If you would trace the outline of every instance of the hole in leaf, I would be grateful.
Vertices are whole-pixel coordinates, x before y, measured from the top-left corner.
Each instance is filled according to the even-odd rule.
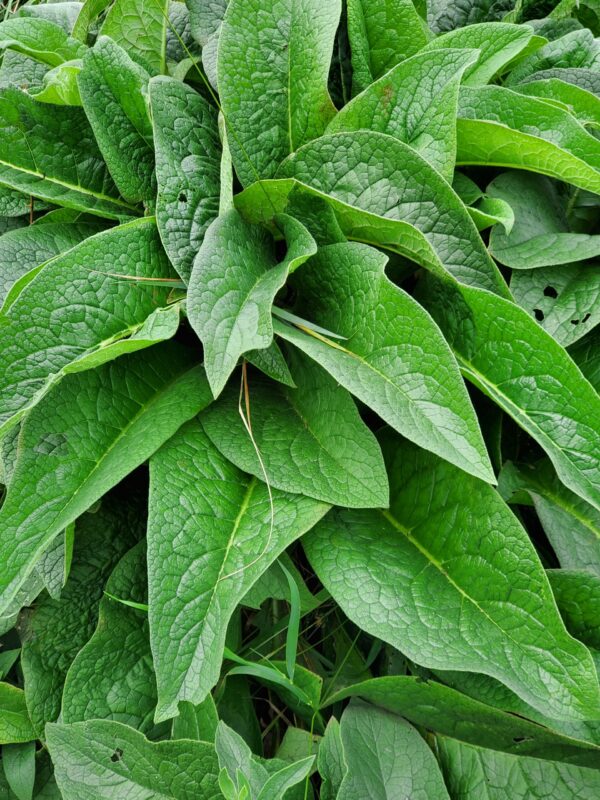
[[[111,757],[111,762],[115,763],[121,760],[121,759],[123,755],[123,750],[120,748],[116,748],[112,756]]]
[[[582,320],[582,323],[584,323],[588,321],[591,315],[589,311],[588,313],[586,313]]]
[[[558,292],[553,286],[549,285],[545,287],[543,292],[544,296],[553,298],[557,298],[558,296]]]
[[[531,738],[525,737],[514,737],[513,740],[514,743],[521,743],[525,741],[531,741]]]
[[[179,195],[178,200],[183,203],[187,202],[187,197],[185,193],[181,192]]]
[[[579,319],[572,319],[570,324],[577,325],[579,324],[581,320]]]
[[[534,310],[533,308],[534,315],[536,320],[540,322],[544,320],[545,316],[544,312],[540,309],[539,308],[535,308]]]

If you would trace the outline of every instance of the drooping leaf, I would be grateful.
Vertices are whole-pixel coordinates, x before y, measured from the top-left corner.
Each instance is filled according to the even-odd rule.
[[[0,49],[11,48],[25,55],[51,66],[57,66],[63,62],[81,57],[83,50],[81,43],[73,39],[60,27],[53,22],[39,18],[23,17],[4,20],[0,25]]]
[[[149,77],[147,72],[132,60],[122,48],[103,35],[98,39],[93,48],[88,50],[83,59],[83,68],[77,78],[78,85],[85,112],[114,181],[122,196],[130,203],[153,199],[155,191],[152,127],[146,106],[145,97]]]
[[[219,37],[218,76],[219,94],[228,129],[230,146],[236,171],[243,185],[247,185],[260,177],[273,177],[280,162],[300,146],[322,134],[335,111],[327,90],[327,78],[335,34],[341,11],[341,0],[323,3],[316,0],[230,0]]]
[[[388,505],[387,477],[379,446],[374,436],[363,423],[349,394],[319,366],[299,353],[291,351],[287,356],[296,389],[280,386],[253,374],[249,380],[252,431],[255,444],[249,439],[238,410],[239,390],[234,385],[228,388],[221,399],[201,417],[204,430],[222,453],[239,468],[264,480],[263,465],[271,485],[283,490],[313,497],[328,503],[351,507],[379,507]]]
[[[125,797],[155,800],[223,800],[218,785],[218,764],[214,746],[205,742],[187,740],[150,742],[141,733],[119,723],[105,720],[96,720],[68,725],[52,724],[46,728],[48,745],[55,768],[56,779],[64,800],[98,800],[97,787],[101,787],[103,800],[121,800]]]
[[[36,101],[55,105],[82,106],[82,102],[77,80],[82,68],[82,61],[78,60],[66,62],[46,72],[43,77],[41,87],[37,88],[32,94]]]
[[[244,475],[217,451],[197,422],[192,422],[158,451],[151,461],[151,486],[148,537],[150,632],[159,693],[156,721],[176,715],[179,700],[202,701],[219,677],[227,625],[236,606],[254,582],[289,544],[313,526],[327,510],[327,505],[310,499],[272,489],[273,511],[266,485]]]
[[[431,319],[411,297],[389,281],[384,274],[385,255],[355,242],[324,247],[296,274],[294,283],[299,299],[299,313],[319,324],[326,325],[348,338],[340,343],[320,335],[314,336],[298,328],[276,320],[275,331],[301,349],[387,422],[413,441],[485,480],[494,481],[487,455],[474,413],[468,410],[470,402],[448,347]]]
[[[4,567],[0,581],[0,608],[5,609],[31,572],[37,559],[54,537],[132,470],[146,459],[187,420],[210,401],[207,383],[202,370],[179,345],[166,343],[105,365],[96,370],[68,376],[28,416],[21,433],[19,454],[7,497],[0,512],[2,531],[0,550]],[[105,410],[100,421],[96,411],[103,406]]]
[[[273,337],[271,309],[276,293],[284,284],[288,274],[297,268],[316,252],[316,244],[302,224],[287,215],[278,220],[288,244],[287,256],[281,261],[277,261],[273,241],[267,232],[244,221],[237,211],[231,210],[214,221],[210,226],[194,262],[187,298],[187,309],[190,323],[204,344],[204,364],[214,397],[218,397],[240,357],[248,350],[263,349],[271,344]]]
[[[334,510],[304,538],[306,552],[318,576],[348,616],[362,628],[400,649],[416,662],[432,668],[471,670],[495,677],[536,708],[562,719],[600,718],[600,701],[594,665],[588,650],[568,635],[555,608],[549,585],[528,536],[492,488],[410,444],[386,434],[384,448],[390,478],[391,504],[388,512]],[[390,582],[383,577],[391,572],[398,577]]]
[[[219,199],[220,179],[219,171],[220,147],[215,109],[205,99],[184,83],[164,77],[156,77],[150,83],[150,99],[152,111],[158,190],[156,205],[157,223],[163,244],[175,269],[186,282],[189,278],[193,260],[201,244],[208,226],[219,212]],[[177,134],[173,136],[171,128],[176,120]]]
[[[167,0],[116,0],[109,10],[100,30],[101,35],[109,37],[127,52],[131,58],[152,75],[164,73],[166,66],[166,35],[168,15],[167,10]]]
[[[456,119],[459,87],[463,71],[476,60],[477,51],[448,49],[433,53],[426,51],[401,62],[350,102],[333,118],[327,129],[328,133],[366,129],[391,135],[416,149],[424,158],[448,180],[452,179],[456,149]]]

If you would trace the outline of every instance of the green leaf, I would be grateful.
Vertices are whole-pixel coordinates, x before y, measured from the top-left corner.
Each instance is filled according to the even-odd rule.
[[[430,286],[426,303],[450,341],[464,376],[486,394],[536,440],[549,456],[562,482],[594,506],[600,509],[600,398],[564,350],[528,314],[513,303],[471,287],[459,287],[449,306],[450,295],[440,282],[437,288]]]
[[[388,512],[334,510],[304,538],[305,550],[317,575],[348,616],[363,629],[400,649],[411,659],[430,668],[471,670],[495,677],[537,709],[561,719],[600,718],[600,697],[594,665],[588,650],[567,634],[555,606],[548,582],[528,536],[493,489],[411,444],[386,435],[384,449],[390,478],[391,504]],[[384,579],[390,573],[398,576],[394,581]]]
[[[193,260],[202,242],[207,228],[219,211],[220,176],[219,169],[221,148],[218,135],[216,111],[204,98],[182,82],[163,77],[151,79],[149,88],[156,153],[156,172],[158,187],[156,206],[157,223],[163,244],[175,269],[185,281],[189,280]],[[173,136],[172,129],[176,121],[178,134]]]
[[[267,232],[244,221],[236,210],[231,210],[214,221],[210,226],[194,262],[187,298],[188,319],[204,345],[204,365],[213,394],[216,398],[223,389],[240,356],[249,350],[266,348],[271,344],[273,337],[271,308],[276,294],[286,281],[288,272],[292,272],[316,252],[316,244],[304,226],[293,218],[286,216],[278,220],[289,247],[284,259],[278,263],[273,241]]]
[[[350,697],[360,697],[403,717],[416,725],[468,743],[516,755],[529,756],[545,760],[557,760],[596,769],[600,766],[600,747],[590,742],[573,738],[526,719],[485,704],[440,683],[414,676],[391,676],[377,678],[352,685],[329,697],[327,706]]]
[[[585,571],[553,569],[547,572],[548,577],[560,612],[567,628],[571,634],[595,649],[600,650],[600,577]]]
[[[257,800],[278,800],[286,795],[287,791],[307,779],[316,758],[312,755],[284,767],[273,774],[267,779],[258,795]]]
[[[79,90],[77,78],[82,68],[81,59],[73,61],[66,62],[45,73],[41,88],[31,93],[36,101],[58,105],[75,106],[83,106]]]
[[[299,299],[300,313],[347,336],[347,340],[340,344],[321,335],[314,335],[276,320],[275,331],[301,349],[325,369],[340,383],[403,435],[482,479],[493,482],[494,478],[475,415],[449,348],[428,314],[405,292],[391,283],[384,275],[386,256],[373,249],[356,243],[343,243],[322,248],[297,275],[294,283]]]
[[[522,61],[512,70],[507,79],[507,85],[514,85],[522,82],[536,73],[544,70],[556,68],[587,68],[597,71],[600,66],[600,46],[590,30],[582,29],[570,32],[553,41],[549,42]]]
[[[354,699],[342,714],[340,729],[345,758],[348,768],[341,782],[337,796],[337,800],[356,800],[369,797],[393,800],[402,797],[432,800],[449,800],[434,754],[416,730],[402,718],[382,709]]]
[[[418,52],[427,42],[430,36],[425,24],[417,12],[411,0],[352,0],[348,0],[347,7],[348,31],[351,53],[353,90],[354,94],[364,90],[374,81],[400,62]]]
[[[210,742],[214,742],[218,721],[218,713],[214,700],[210,694],[203,701],[196,705],[187,701],[181,701],[178,706],[178,715],[173,719],[171,739],[193,739]]]
[[[16,796],[18,800],[32,800],[36,773],[35,756],[35,741],[17,744],[10,744],[2,746],[2,764],[6,778],[11,790]]]
[[[167,0],[116,0],[109,10],[100,30],[100,35],[107,36],[126,51],[130,57],[152,75],[166,72],[166,58]]]
[[[480,51],[475,63],[467,67],[461,82],[467,86],[485,85],[525,48],[531,39],[533,31],[529,26],[498,22],[482,22],[447,32],[432,39],[424,49],[424,53],[447,48],[473,48]]]
[[[497,227],[490,235],[490,251],[496,260],[512,269],[527,270],[545,266],[569,264],[600,256],[600,235],[592,235],[570,232],[564,205],[564,199],[560,196],[557,184],[542,175],[533,175],[514,171],[501,174],[488,185],[487,191],[490,196],[506,201],[514,211],[515,222],[509,235]]]
[[[85,365],[85,359],[98,356],[104,348],[137,332],[152,312],[167,302],[168,290],[124,280],[114,273],[115,266],[126,273],[143,278],[165,278],[171,276],[170,267],[161,247],[153,218],[146,218],[102,232],[44,264],[41,270],[24,278],[29,281],[0,320],[0,329],[8,345],[0,355],[0,392],[3,408],[0,420],[3,426],[12,425],[30,408],[36,404],[70,367]]]
[[[348,769],[341,737],[340,724],[333,715],[329,721],[318,751],[318,770],[322,780],[321,789],[321,800],[336,800],[342,780]]]
[[[85,112],[114,181],[122,196],[130,203],[153,199],[155,192],[153,136],[145,100],[149,77],[147,72],[132,60],[123,49],[103,35],[83,57],[83,67],[77,80]]]
[[[24,691],[8,683],[0,682],[0,745],[33,741],[36,737],[27,711]]]
[[[150,742],[140,733],[120,723],[102,720],[96,720],[68,725],[51,724],[46,729],[49,750],[55,766],[56,779],[64,800],[99,800],[97,787],[101,787],[103,800],[122,800],[126,797],[155,800],[222,800],[218,784],[218,761],[212,744],[190,740]]]
[[[327,79],[335,35],[341,11],[341,0],[324,3],[317,0],[231,0],[224,19],[219,40],[218,73],[219,95],[229,134],[229,144],[237,174],[244,186],[261,177],[273,177],[280,162],[288,155],[310,140],[322,135],[335,110],[327,89]]]
[[[53,22],[41,18],[21,17],[6,20],[0,24],[0,50],[11,48],[40,62],[53,66],[57,66],[64,62],[81,57],[84,48],[81,43],[72,38],[60,27]]]
[[[567,347],[582,337],[600,322],[600,276],[599,263],[596,261],[537,269],[516,271],[512,277],[510,286],[516,302],[532,316],[562,346]],[[600,249],[600,240],[596,246]]]
[[[248,785],[253,797],[257,797],[268,778],[269,773],[258,758],[254,756],[242,737],[220,720],[217,726],[215,745],[220,767],[226,771],[232,781],[239,791],[241,788],[239,778],[242,777],[244,783]]]
[[[15,282],[32,269],[73,247],[86,238],[99,231],[99,226],[85,222],[57,223],[34,225],[7,232],[0,237],[0,304],[4,303],[9,291]]]
[[[472,50],[441,50],[435,53],[423,52],[403,61],[349,102],[333,119],[326,130],[328,134],[365,129],[390,135],[412,146],[449,181],[452,177],[456,152],[456,119],[460,81],[465,68],[476,60],[477,52]]]
[[[43,595],[33,607],[23,612],[20,621],[22,644],[21,663],[24,677],[27,706],[38,738],[43,737],[45,723],[57,720],[60,711],[63,686],[67,672],[75,657],[94,632],[98,616],[98,608],[105,583],[117,561],[143,532],[138,503],[119,502],[118,497],[109,495],[95,514],[86,513],[77,520],[72,564],[68,580],[59,600]]]
[[[93,719],[108,719],[123,723],[148,735],[153,726],[153,715],[156,704],[156,685],[150,648],[147,615],[133,608],[118,603],[108,597],[101,599],[96,631],[73,660],[66,678],[63,695],[61,721],[67,723],[80,722]],[[146,569],[145,542],[141,542],[122,557],[106,584],[106,592],[137,601],[146,597]]]
[[[330,197],[342,229],[349,238],[391,249],[444,277],[507,294],[503,281],[490,259],[466,210],[447,182],[411,147],[388,135],[369,131],[355,131],[328,135],[302,148],[286,160],[279,171],[283,177],[291,177],[310,187],[322,196]]]
[[[484,230],[492,226],[500,224],[509,235],[514,224],[514,214],[510,205],[502,199],[485,196],[478,201],[477,205],[469,208],[469,212],[479,231]]]
[[[113,219],[136,212],[134,208],[119,198],[84,113],[80,108],[55,106],[39,103],[17,88],[0,89],[0,184],[53,203]]]
[[[148,349],[145,353],[125,357],[95,370],[66,377],[28,416],[21,432],[19,454],[7,496],[0,513],[1,532],[0,551],[4,567],[0,582],[0,608],[5,609],[32,571],[36,561],[55,536],[133,469],[143,462],[187,420],[209,402],[209,392],[203,372],[181,347],[168,343]],[[105,413],[98,421],[98,409],[105,407]]]
[[[537,80],[514,86],[513,90],[525,95],[537,97],[550,102],[560,103],[584,125],[596,127],[600,126],[600,99],[590,91],[556,77]]]
[[[469,164],[518,168],[538,172],[600,194],[600,142],[583,128],[568,112],[533,97],[526,97],[499,85],[473,88],[463,87],[460,93],[457,126],[457,165]]]
[[[244,356],[245,360],[256,367],[266,375],[276,381],[290,388],[295,388],[294,382],[285,359],[277,342],[274,339],[269,347],[259,350],[252,350],[245,353]]]
[[[600,773],[596,770],[585,769],[575,766],[529,758],[517,757],[463,744],[445,737],[437,739],[437,748],[443,773],[451,796],[463,800],[480,800],[483,786],[486,800],[515,800],[519,798],[530,800],[571,800],[575,796],[580,800],[596,800],[600,791]]]
[[[219,31],[229,0],[212,0],[208,4],[202,0],[187,0],[186,4],[188,8],[190,16],[190,25],[192,33],[195,39],[204,47],[210,38],[212,36]]]
[[[315,363],[296,351],[291,351],[288,356],[292,376],[297,388],[292,389],[279,385],[254,374],[249,377],[250,416],[253,440],[249,437],[239,413],[239,388],[232,386],[228,387],[221,399],[201,417],[204,429],[217,448],[239,468],[264,480],[263,466],[272,486],[285,491],[306,495],[328,503],[351,507],[379,507],[388,505],[388,483],[380,448],[375,438],[362,421],[350,395]]]
[[[280,600],[289,599],[289,590],[287,581],[280,565],[283,564],[292,575],[299,589],[300,597],[301,614],[303,615],[315,610],[322,602],[320,598],[310,592],[304,581],[300,572],[287,554],[283,553],[281,557],[256,581],[241,601],[244,606],[257,609],[269,598]]]
[[[161,721],[177,714],[177,701],[201,702],[218,680],[228,622],[237,605],[254,582],[288,545],[313,526],[327,510],[327,505],[303,497],[272,490],[272,511],[269,491],[264,484],[241,473],[216,450],[197,422],[192,422],[174,437],[151,459],[151,484],[148,541],[150,632],[159,693],[156,721]]]

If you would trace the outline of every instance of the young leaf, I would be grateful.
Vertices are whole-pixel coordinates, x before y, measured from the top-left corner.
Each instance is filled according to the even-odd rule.
[[[0,49],[11,48],[50,66],[57,66],[66,61],[79,58],[83,54],[84,48],[81,43],[73,39],[60,27],[51,21],[37,18],[20,17],[6,20],[0,24]]]
[[[399,648],[412,659],[430,668],[472,670],[497,678],[534,707],[561,719],[600,718],[600,698],[593,661],[587,649],[568,635],[558,615],[548,583],[528,536],[494,490],[432,455],[394,437],[386,436],[384,449],[390,477],[391,501],[390,511],[333,511],[304,538],[305,548],[314,570],[347,615],[365,630]],[[398,580],[387,581],[384,577],[391,570]]]
[[[249,437],[239,413],[239,389],[234,386],[228,387],[221,399],[201,417],[204,429],[217,448],[240,469],[264,480],[263,465],[271,485],[286,491],[307,495],[328,503],[351,507],[379,507],[388,505],[387,477],[378,442],[361,419],[350,395],[317,364],[296,351],[290,351],[288,358],[296,388],[290,389],[253,375],[249,379],[250,412],[253,440]]]
[[[131,58],[152,75],[166,72],[166,56],[167,4],[166,0],[116,0],[109,10],[100,30],[100,35],[109,37],[127,52]]]
[[[218,135],[216,111],[204,98],[184,83],[164,77],[156,77],[150,81],[149,89],[156,154],[156,173],[158,188],[156,203],[157,224],[164,247],[173,265],[181,277],[187,282],[191,272],[193,259],[202,243],[206,229],[219,212],[220,175],[219,170],[221,148]],[[177,120],[177,135],[172,135],[173,120]]]
[[[261,177],[273,177],[280,162],[288,155],[310,140],[322,135],[335,110],[327,89],[327,79],[335,34],[341,11],[341,0],[301,0],[230,0],[219,38],[218,73],[219,95],[228,129],[230,146],[237,175],[244,186]]]
[[[125,725],[104,719],[67,725],[53,724],[46,728],[48,746],[55,768],[56,779],[64,800],[98,800],[97,786],[101,787],[103,800],[122,800],[126,797],[131,798],[142,797],[154,800],[220,800],[221,796],[218,784],[218,763],[213,744],[189,740],[150,742],[140,733]]]
[[[176,715],[179,700],[202,701],[218,679],[228,623],[237,605],[254,582],[288,545],[313,526],[327,510],[327,505],[298,495],[288,495],[244,475],[217,451],[197,422],[192,422],[151,458],[151,483],[148,541],[150,632],[159,693],[156,720],[160,721]]]
[[[96,370],[68,376],[28,416],[20,437],[21,448],[8,494],[0,512],[1,531],[0,554],[5,567],[0,580],[0,609],[6,609],[33,569],[37,559],[56,535],[131,471],[145,460],[186,421],[194,416],[211,399],[203,371],[179,345],[167,343],[132,356],[126,356]],[[96,411],[103,406],[105,410],[100,421]]]
[[[477,52],[472,50],[449,50],[432,53],[426,52],[418,54],[397,65],[350,102],[334,117],[327,129],[327,134],[365,129],[388,134],[412,146],[437,170],[448,180],[452,180],[456,150],[456,120],[459,84],[464,70],[477,59]]]
[[[130,203],[153,200],[155,194],[154,159],[151,124],[146,106],[145,98],[149,77],[147,72],[132,60],[123,49],[103,35],[83,57],[83,68],[78,76],[77,81],[85,112],[114,181],[122,196]]]
[[[240,356],[249,350],[266,348],[271,344],[273,337],[271,310],[275,295],[284,284],[288,274],[305,262],[316,250],[316,244],[302,224],[288,216],[278,219],[289,247],[283,261],[277,261],[272,239],[267,232],[245,222],[234,209],[214,221],[209,228],[194,262],[187,298],[187,310],[190,323],[204,344],[204,364],[213,395],[217,397],[223,389]]]
[[[390,282],[384,275],[386,256],[373,249],[357,243],[343,243],[322,248],[297,275],[294,284],[299,297],[299,312],[347,337],[341,344],[322,336],[316,336],[275,320],[275,331],[301,349],[393,427],[421,446],[431,450],[478,477],[493,482],[494,478],[476,418],[449,348],[432,320],[410,296]]]

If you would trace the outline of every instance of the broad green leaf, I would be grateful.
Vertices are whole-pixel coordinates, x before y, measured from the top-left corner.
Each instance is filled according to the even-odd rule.
[[[24,691],[8,683],[0,682],[0,744],[7,744],[33,741],[36,737],[27,711]]]
[[[596,127],[600,127],[600,98],[588,90],[562,80],[558,77],[532,81],[514,86],[513,90],[525,95],[537,97],[550,102],[559,102],[569,110],[582,124]]]
[[[61,721],[66,723],[79,722],[92,719],[109,719],[126,724],[146,734],[153,728],[153,715],[156,704],[156,685],[150,649],[147,614],[105,596],[100,603],[97,629],[73,660],[65,681],[61,711]],[[106,592],[123,600],[146,601],[146,571],[145,542],[141,542],[122,557],[106,584]]]
[[[4,302],[13,284],[30,270],[73,247],[86,238],[101,230],[98,225],[82,222],[74,223],[51,223],[43,225],[35,225],[11,231],[0,237],[0,305]]]
[[[127,52],[131,58],[152,75],[166,72],[166,58],[167,0],[116,0],[109,10],[100,30],[101,35],[109,37]]]
[[[45,588],[51,598],[55,600],[59,599],[62,590],[67,580],[72,558],[74,531],[74,522],[66,528],[64,532],[55,539],[44,553],[36,565],[36,571],[42,580]]]
[[[512,276],[510,287],[516,302],[532,316],[560,345],[567,347],[582,337],[600,322],[600,263],[595,261],[530,270],[518,270]],[[598,242],[597,246],[600,252],[600,236],[597,236]]]
[[[403,435],[482,479],[493,482],[494,478],[478,424],[452,354],[438,329],[426,312],[405,292],[391,283],[384,274],[387,257],[372,248],[357,243],[345,243],[324,247],[295,275],[294,286],[299,296],[297,311],[317,323],[328,326],[348,338],[341,343],[320,335],[314,335],[275,319],[275,332],[296,345],[325,369],[340,383]]]
[[[541,71],[560,68],[587,68],[597,71],[600,67],[600,45],[588,29],[574,30],[553,41],[548,42],[545,46],[521,61],[511,72],[507,78],[507,85],[514,85],[522,82]]]
[[[561,483],[548,460],[531,466],[523,465],[519,468],[509,462],[504,466],[499,479],[499,489],[508,502],[515,502],[518,497],[511,498],[515,492],[526,492],[531,499],[546,534],[563,568],[589,570],[600,577],[600,512]]]
[[[284,357],[279,346],[274,339],[269,347],[259,350],[252,350],[244,354],[245,360],[256,367],[269,377],[285,386],[294,388],[294,382]]]
[[[72,38],[60,27],[53,22],[39,18],[21,17],[6,20],[0,24],[0,50],[7,48],[12,48],[25,55],[51,66],[57,66],[64,62],[81,57],[84,48],[81,43]]]
[[[105,499],[96,513],[86,513],[77,520],[73,559],[69,578],[58,600],[43,595],[33,607],[23,612],[20,621],[22,644],[21,663],[24,677],[27,706],[38,738],[43,737],[45,724],[56,720],[59,714],[64,681],[68,670],[76,655],[92,635],[98,618],[98,609],[105,583],[117,561],[143,532],[138,504],[119,501],[118,494],[112,494]]]
[[[600,577],[583,570],[572,570],[552,569],[547,573],[560,612],[567,628],[571,634],[595,649],[600,649]]]
[[[100,233],[45,263],[19,294],[0,320],[0,329],[7,344],[0,355],[0,396],[3,408],[0,421],[4,425],[13,424],[47,392],[75,362],[97,355],[106,347],[135,333],[155,309],[166,304],[169,290],[124,279],[121,274],[144,278],[166,278],[170,276],[170,267],[161,246],[153,218],[145,218]]]
[[[597,328],[569,348],[569,352],[571,356],[577,364],[587,379],[596,390],[600,392],[600,349],[598,342],[600,335],[600,330]]]
[[[8,783],[17,800],[32,800],[35,781],[36,769],[35,756],[36,746],[34,741],[24,743],[3,745],[2,750],[2,766]]]
[[[510,233],[514,224],[514,214],[510,205],[502,199],[485,196],[477,201],[477,205],[467,208],[479,231],[484,230],[492,226],[501,225],[508,235]]]
[[[217,726],[215,742],[215,747],[221,769],[226,771],[231,781],[241,790],[240,779],[247,784],[251,792],[251,797],[258,797],[262,787],[268,778],[268,773],[265,767],[261,762],[252,752],[242,737],[220,720]]]
[[[572,68],[553,68],[539,71],[531,75],[526,82],[557,79],[581,88],[596,95],[600,95],[600,72],[591,69],[571,67]],[[520,92],[525,83],[512,86],[513,90]]]
[[[51,724],[46,729],[48,745],[55,768],[56,781],[65,800],[122,800],[126,798],[146,800],[222,800],[218,784],[218,763],[213,744],[189,740],[150,742],[141,733],[119,723],[103,720],[96,720],[68,725]]]
[[[329,697],[326,705],[331,705],[349,697],[360,697],[407,719],[416,725],[468,743],[515,755],[528,756],[546,760],[555,760],[596,769],[600,766],[600,747],[588,741],[576,739],[526,719],[485,704],[438,682],[404,675],[377,678],[352,685]]]
[[[473,48],[479,50],[479,55],[475,63],[467,67],[462,79],[463,84],[469,86],[486,85],[510,61],[523,51],[531,39],[533,31],[529,26],[498,22],[493,23],[483,22],[452,30],[434,38],[424,47],[424,53],[447,48]]]
[[[219,40],[218,71],[219,96],[228,129],[229,142],[237,175],[244,186],[261,177],[273,177],[280,162],[299,147],[322,134],[335,111],[327,89],[327,81],[335,34],[341,11],[341,0],[328,0],[327,4],[316,0],[231,0],[224,19]]]
[[[486,165],[524,169],[544,174],[600,194],[600,142],[566,111],[541,100],[523,95],[500,86],[473,87],[463,87],[460,92],[457,126],[457,164]]]
[[[34,4],[26,4],[20,7],[18,11],[19,17],[28,17],[44,19],[52,22],[64,29],[66,33],[71,34],[83,4],[74,0],[57,0],[59,2]]]
[[[348,0],[347,7],[348,33],[351,52],[353,92],[357,93],[364,90],[374,81],[400,62],[418,52],[427,42],[430,36],[425,23],[420,17],[411,0]]]
[[[451,797],[457,800],[480,800],[484,790],[486,800],[573,800],[595,800],[600,794],[600,772],[566,764],[513,756],[465,744],[443,737],[437,737],[437,749],[441,766]]]
[[[436,169],[448,180],[452,179],[456,150],[456,120],[459,86],[463,72],[477,57],[477,52],[472,50],[441,50],[435,53],[425,52],[403,61],[349,102],[333,119],[327,129],[327,134],[365,129],[390,135],[412,146]]]
[[[190,26],[194,37],[203,48],[210,38],[219,31],[229,0],[210,0],[210,2],[205,2],[205,0],[186,0],[186,4],[189,10],[190,18]]]
[[[340,730],[345,758],[348,768],[340,784],[337,800],[361,800],[368,797],[394,800],[403,796],[415,800],[449,800],[434,754],[421,736],[408,722],[384,709],[355,700],[345,710],[341,719]]]
[[[237,605],[254,582],[288,545],[312,527],[328,509],[326,505],[304,497],[272,490],[273,506],[271,510],[269,492],[264,484],[243,474],[217,451],[197,422],[192,422],[162,447],[151,460],[151,482],[148,535],[149,613],[151,640],[159,693],[156,720],[161,721],[177,714],[177,701],[201,702],[218,680],[228,623]]]
[[[220,176],[219,169],[221,148],[218,135],[216,112],[208,102],[190,87],[179,81],[163,77],[151,79],[149,90],[152,113],[158,189],[156,204],[157,223],[163,244],[173,265],[181,277],[187,282],[191,272],[193,259],[198,251],[207,228],[219,211]],[[173,135],[173,125],[176,124],[177,135]]]
[[[145,97],[149,78],[148,73],[131,59],[123,49],[103,35],[83,57],[83,68],[78,76],[77,81],[85,112],[114,181],[122,196],[130,203],[154,199],[155,189],[153,140],[152,127],[146,106]]]
[[[43,78],[41,88],[31,93],[37,102],[49,103],[55,105],[82,106],[82,102],[77,79],[82,67],[81,59],[73,61],[65,62],[59,66],[47,71]]]
[[[89,32],[92,25],[96,19],[106,8],[110,4],[110,0],[84,0],[80,12],[73,28],[72,34],[74,38],[87,43]]]
[[[19,453],[8,493],[0,514],[1,531],[0,552],[4,567],[0,582],[0,609],[5,610],[34,567],[37,559],[56,535],[131,471],[145,460],[184,423],[209,402],[209,391],[203,371],[191,360],[188,352],[173,343],[165,343],[138,354],[123,357],[96,370],[68,376],[29,414],[21,432]],[[102,416],[98,419],[98,409],[103,409]]]
[[[348,768],[345,759],[344,749],[341,737],[340,724],[333,715],[328,722],[324,737],[321,741],[318,752],[318,770],[322,780],[321,789],[321,800],[337,800],[340,785]]]
[[[133,207],[120,199],[100,153],[89,124],[82,110],[74,107],[52,106],[37,102],[19,89],[12,87],[0,90],[0,184],[60,205],[113,219],[136,212]]]
[[[423,299],[451,343],[464,376],[487,395],[537,441],[550,458],[562,482],[570,489],[596,507],[600,509],[600,398],[562,347],[522,309],[510,302],[475,288],[462,286],[451,296],[441,283],[434,287],[428,278],[428,297]]]
[[[503,280],[492,263],[467,211],[447,182],[411,147],[387,134],[365,131],[326,135],[301,149],[287,159],[280,169],[280,176],[294,178],[326,198],[330,198],[343,231],[347,237],[393,250],[444,277],[483,287],[507,295]]]
[[[228,387],[221,399],[201,417],[204,430],[220,451],[239,468],[264,480],[263,465],[271,485],[285,491],[306,495],[329,503],[346,507],[380,507],[388,505],[388,483],[380,448],[375,438],[362,421],[350,395],[317,364],[296,351],[291,351],[287,357],[296,388],[288,388],[255,375],[249,377],[250,416],[254,443],[249,437],[239,413],[239,389],[235,386]]]
[[[304,538],[305,549],[315,572],[347,615],[363,629],[400,649],[411,659],[430,668],[471,670],[495,677],[533,706],[560,719],[600,718],[600,696],[594,664],[586,648],[568,635],[557,612],[548,581],[526,532],[492,488],[408,443],[386,435],[384,449],[390,478],[391,504],[388,512],[334,510]],[[392,581],[384,579],[389,573],[397,577]]]
[[[31,197],[20,192],[2,186],[0,189],[0,216],[9,218],[29,215],[31,211]]]
[[[288,790],[299,784],[307,779],[315,760],[314,756],[310,755],[296,762],[287,765],[270,775],[258,795],[257,800],[277,800],[288,794]]]
[[[467,27],[474,23],[498,20],[504,17],[504,12],[510,4],[493,2],[493,0],[427,0],[427,17],[430,28],[437,34],[457,28]]]
[[[277,220],[289,246],[284,259],[278,263],[272,238],[265,230],[244,221],[237,211],[233,209],[215,220],[208,229],[194,262],[187,298],[188,319],[204,345],[204,365],[213,394],[216,398],[223,389],[240,356],[250,350],[267,348],[273,340],[271,309],[276,294],[286,281],[288,272],[292,272],[316,252],[316,244],[304,226],[288,215]]]
[[[600,235],[592,235],[570,232],[564,205],[564,198],[560,197],[558,184],[544,176],[513,171],[500,174],[486,187],[489,196],[506,201],[513,210],[516,220],[509,235],[497,227],[491,232],[489,248],[495,259],[512,269],[525,270],[554,265],[564,265],[600,256]]]
[[[178,706],[178,715],[173,719],[171,739],[195,739],[201,741],[214,742],[218,721],[218,713],[214,700],[210,694],[203,701],[196,705],[187,701],[181,701]]]

